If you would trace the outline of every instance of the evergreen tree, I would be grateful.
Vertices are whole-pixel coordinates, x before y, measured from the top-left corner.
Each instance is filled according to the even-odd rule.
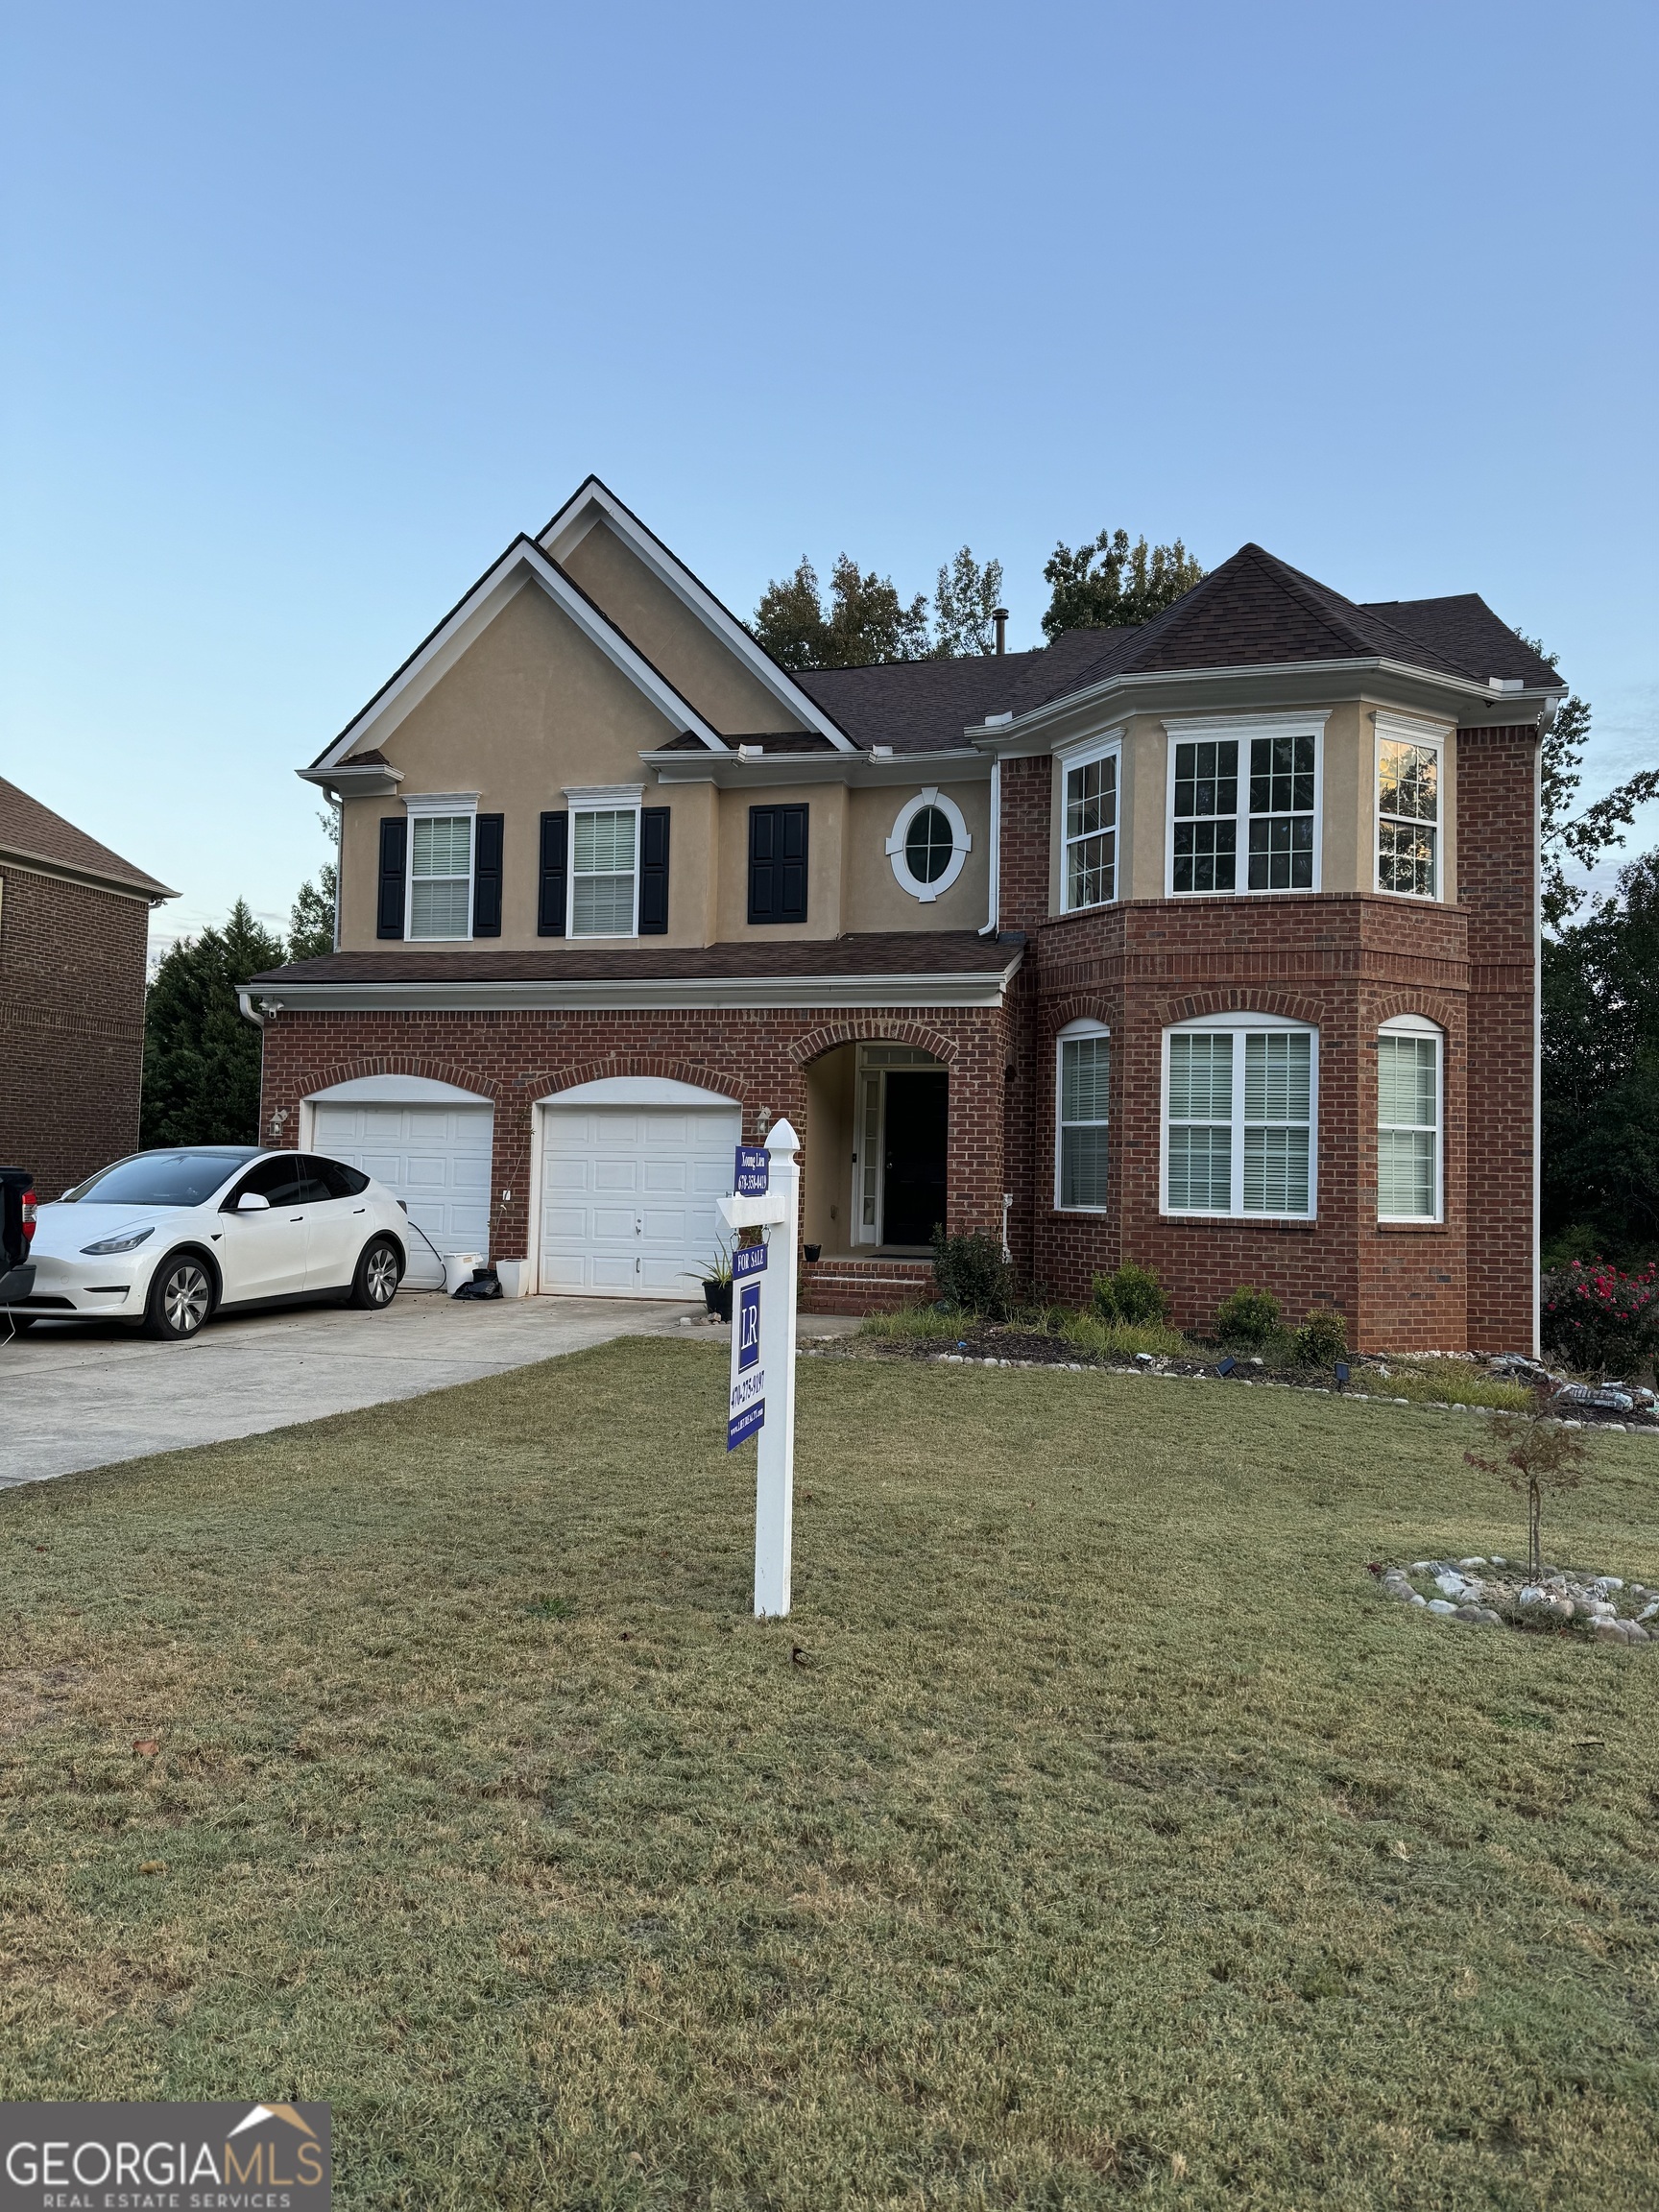
[[[261,1065],[261,1032],[240,1015],[236,989],[252,975],[283,963],[283,939],[262,928],[240,899],[222,928],[205,927],[197,938],[180,938],[161,960],[147,990],[141,1136],[143,1146],[256,1142]]]
[[[309,960],[329,954],[335,950],[334,937],[338,872],[337,863],[331,860],[322,865],[315,882],[305,882],[296,896],[291,912],[287,957],[292,961]]]
[[[1659,796],[1659,768],[1644,770],[1576,813],[1574,809],[1582,780],[1583,759],[1591,735],[1592,707],[1572,694],[1558,708],[1552,724],[1543,736],[1540,771],[1542,900],[1546,923],[1552,931],[1560,931],[1584,901],[1584,889],[1566,880],[1567,862],[1590,869],[1604,853],[1623,845],[1638,807]],[[1559,655],[1545,652],[1542,641],[1515,633],[1554,670]]]

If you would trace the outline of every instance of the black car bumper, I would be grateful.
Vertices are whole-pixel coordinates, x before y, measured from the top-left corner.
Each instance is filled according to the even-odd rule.
[[[0,1275],[0,1308],[22,1301],[30,1296],[33,1290],[36,1271],[32,1264],[25,1264]]]

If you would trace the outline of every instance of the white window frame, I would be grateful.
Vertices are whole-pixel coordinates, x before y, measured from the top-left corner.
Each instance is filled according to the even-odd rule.
[[[1319,1029],[1312,1024],[1274,1015],[1238,1012],[1193,1019],[1165,1028],[1161,1048],[1160,1157],[1160,1214],[1181,1220],[1259,1223],[1316,1221],[1318,1204]],[[1254,1033],[1303,1033],[1310,1038],[1309,1185],[1307,1211],[1300,1214],[1246,1212],[1243,1207],[1245,1142],[1245,1038]],[[1234,1036],[1231,1125],[1230,1205],[1228,1211],[1171,1207],[1169,1200],[1169,1113],[1171,1040],[1178,1035],[1228,1033]]]
[[[1053,1210],[1070,1214],[1098,1217],[1111,1211],[1110,1169],[1107,1201],[1099,1206],[1066,1205],[1063,1201],[1063,1152],[1065,1128],[1070,1127],[1101,1127],[1111,1129],[1110,1102],[1104,1122],[1068,1124],[1064,1118],[1064,1068],[1066,1044],[1087,1038],[1096,1038],[1110,1042],[1112,1032],[1108,1024],[1086,1017],[1068,1023],[1058,1032],[1055,1044],[1055,1091]]]
[[[1106,738],[1092,738],[1069,751],[1062,749],[1055,754],[1059,770],[1059,813],[1057,842],[1059,853],[1059,912],[1066,913],[1091,911],[1120,899],[1124,857],[1124,805],[1122,755],[1122,733],[1120,730]],[[1069,810],[1068,786],[1070,774],[1110,757],[1116,761],[1115,846],[1112,893],[1110,899],[1072,905],[1070,901],[1069,840],[1067,832]]]
[[[958,880],[974,843],[963,814],[957,803],[936,787],[926,787],[902,807],[884,848],[901,889],[920,902],[933,902]],[[905,848],[908,831],[917,815],[928,806],[939,809],[952,830],[952,854],[941,876],[932,882],[923,882],[910,872]]]
[[[480,792],[463,793],[427,793],[403,797],[409,826],[405,878],[403,935],[405,943],[450,944],[471,941],[475,892],[476,859],[476,818]],[[417,819],[456,818],[464,816],[469,819],[465,931],[458,936],[415,938],[413,931],[413,901],[415,881],[414,824]]]
[[[1165,895],[1170,899],[1268,898],[1307,896],[1322,889],[1323,812],[1323,757],[1328,709],[1309,713],[1166,719],[1166,787],[1165,816]],[[1305,887],[1251,889],[1248,884],[1250,810],[1249,804],[1249,742],[1254,738],[1311,736],[1314,748],[1313,826],[1310,884]],[[1175,800],[1177,746],[1184,742],[1236,741],[1240,747],[1236,813],[1236,883],[1231,891],[1177,891],[1174,886]]]
[[[1433,1166],[1433,1211],[1431,1214],[1383,1214],[1379,1204],[1377,1218],[1380,1225],[1428,1227],[1445,1223],[1444,1180],[1446,1101],[1445,1093],[1446,1056],[1444,1029],[1424,1016],[1405,1015],[1386,1020],[1379,1025],[1378,1038],[1402,1035],[1431,1039],[1435,1046],[1435,1108]],[[1379,1079],[1379,1106],[1378,1134],[1382,1134],[1384,1126],[1381,1120],[1381,1088]],[[1387,1124],[1389,1130],[1418,1125]]]
[[[1380,895],[1407,899],[1423,903],[1439,902],[1443,895],[1447,801],[1446,772],[1448,733],[1444,726],[1422,723],[1398,714],[1375,714],[1371,796],[1373,888]],[[1384,742],[1406,743],[1435,753],[1437,812],[1433,826],[1433,887],[1429,893],[1404,892],[1382,883],[1381,830],[1384,818],[1381,804],[1381,756]],[[1404,822],[1407,817],[1387,817]]]
[[[601,944],[637,937],[640,887],[642,783],[607,786],[566,787],[564,793],[569,812],[566,845],[566,941]],[[626,932],[578,933],[575,926],[576,861],[576,820],[579,813],[631,812],[635,816],[634,838],[633,899],[630,928]]]

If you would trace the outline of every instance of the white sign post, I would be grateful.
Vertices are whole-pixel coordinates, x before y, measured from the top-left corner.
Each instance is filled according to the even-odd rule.
[[[779,1120],[767,1135],[764,1166],[752,1148],[739,1146],[735,1181],[740,1194],[718,1200],[721,1216],[732,1231],[761,1226],[766,1241],[733,1252],[733,1342],[727,1450],[756,1434],[757,1445],[754,1611],[757,1617],[783,1617],[790,1611],[791,1588],[799,1186],[798,1139],[787,1120]]]

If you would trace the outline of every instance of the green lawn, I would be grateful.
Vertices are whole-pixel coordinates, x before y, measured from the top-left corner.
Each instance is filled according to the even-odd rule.
[[[1521,1545],[1515,1501],[1461,1460],[1479,1430],[1467,1416],[1089,1373],[947,1369],[868,1358],[802,1364],[796,1616],[765,1626],[748,1619],[753,1453],[722,1454],[723,1353],[633,1340],[420,1402],[0,1495],[0,2097],[312,2097],[332,2102],[342,2206],[584,2207],[1627,2206],[1659,2202],[1659,1654],[1431,1623],[1380,1598],[1362,1562]],[[1614,1436],[1550,1531],[1551,1554],[1659,1580],[1659,1447]]]

